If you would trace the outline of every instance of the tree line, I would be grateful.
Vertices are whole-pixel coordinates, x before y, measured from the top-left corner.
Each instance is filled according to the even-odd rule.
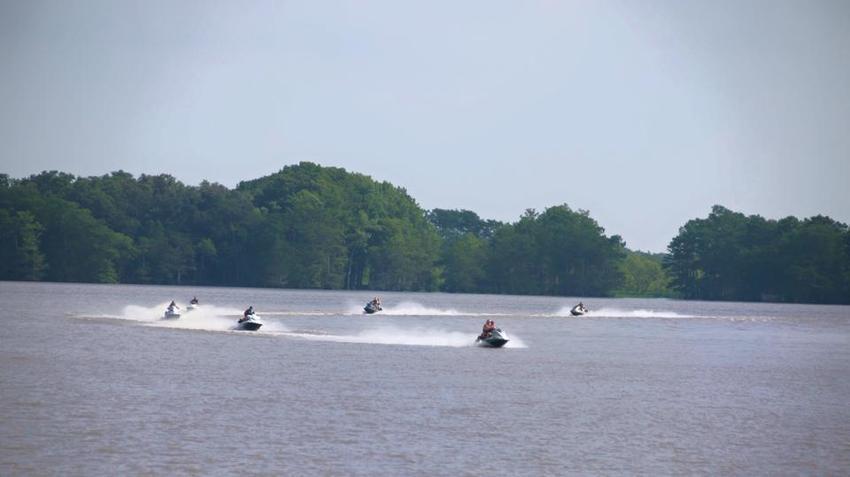
[[[259,179],[240,183],[234,190],[205,181],[196,187],[185,185],[168,175],[143,175],[137,178],[122,171],[99,177],[79,178],[60,172],[46,172],[19,180],[0,176],[0,279],[116,283],[189,284],[343,289],[434,290],[439,286],[435,265],[440,239],[422,211],[403,189],[339,169],[303,163]]]
[[[686,298],[848,302],[850,240],[846,226],[824,217],[767,221],[722,210],[738,218],[729,222],[716,206],[709,219],[690,221],[671,242],[668,255],[629,251],[621,237],[610,235],[585,211],[558,204],[541,212],[529,209],[514,223],[485,220],[470,210],[424,210],[402,188],[342,169],[303,162],[262,178],[242,182],[232,189],[206,181],[191,187],[166,174],[134,176],[120,171],[98,177],[78,177],[53,170],[18,180],[0,173],[0,279],[90,282],[431,291],[589,296],[681,296]],[[745,226],[730,236],[727,229],[741,220],[768,224]],[[829,251],[814,257],[806,251],[829,243]],[[788,260],[766,266],[773,253],[783,253]],[[783,235],[782,246],[766,244],[776,234]],[[779,281],[779,268],[788,276]]]
[[[672,278],[672,286],[683,298],[713,300],[808,302],[813,303],[850,303],[850,233],[847,225],[821,215],[802,220],[792,217],[769,221],[757,215],[749,216],[715,205],[707,218],[689,220],[670,243],[664,262]]]

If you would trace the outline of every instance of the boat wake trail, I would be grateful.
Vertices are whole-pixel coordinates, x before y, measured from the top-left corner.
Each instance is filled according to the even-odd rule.
[[[330,335],[307,333],[285,333],[285,335],[315,341],[325,341],[345,343],[420,346],[451,347],[465,347],[474,345],[475,336],[467,332],[440,330],[421,328],[401,328],[389,326],[368,329],[352,335]],[[523,348],[526,346],[513,336],[506,347]],[[511,346],[515,339],[517,344]]]
[[[602,308],[595,310],[591,310],[584,315],[584,317],[621,318],[652,318],[673,319],[700,318],[694,315],[681,314],[670,311],[660,311],[644,309],[626,310],[615,308]],[[570,312],[571,307],[564,307],[556,313],[556,316],[572,316]]]
[[[283,316],[306,317],[319,317],[334,316],[338,316],[341,314],[338,312],[331,312],[309,311],[290,311],[270,310],[272,311],[262,310],[262,316]]]
[[[149,326],[168,328],[213,331],[227,331],[234,330],[238,318],[242,315],[242,311],[234,308],[222,307],[210,305],[203,305],[193,310],[182,308],[178,310],[181,314],[180,318],[167,320],[162,319],[169,302],[164,303],[151,307],[147,307],[135,305],[127,305],[120,314],[85,315],[78,318],[97,319],[109,319],[133,321]],[[264,321],[262,331],[281,332],[290,331],[280,323],[275,322]]]
[[[499,316],[499,314],[487,313],[478,313],[464,312],[454,309],[445,309],[429,307],[415,302],[402,302],[397,305],[391,306],[385,305],[382,311],[372,316],[388,315],[395,316]],[[363,305],[350,304],[348,310],[348,314],[357,315],[363,314]]]

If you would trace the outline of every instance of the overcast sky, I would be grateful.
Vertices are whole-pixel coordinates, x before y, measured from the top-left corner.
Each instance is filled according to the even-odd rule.
[[[134,173],[170,173],[189,185],[205,179],[232,186],[303,160],[342,167],[402,186],[425,208],[466,208],[486,217],[514,222],[524,210],[566,203],[575,209],[588,209],[609,234],[620,234],[631,248],[660,252],[688,219],[706,216],[713,204],[772,218],[824,214],[850,222],[850,7],[849,1],[451,1],[250,2],[246,1],[0,1],[0,171],[20,178],[52,168],[87,177],[121,169]]]

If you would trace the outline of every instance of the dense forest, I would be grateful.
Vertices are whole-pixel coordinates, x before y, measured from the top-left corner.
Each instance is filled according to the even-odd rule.
[[[100,177],[80,178],[57,172],[47,172],[21,180],[0,179],[1,277],[5,279],[98,282],[229,285],[307,288],[368,288],[394,290],[436,290],[439,286],[439,236],[415,202],[400,188],[339,169],[303,163],[270,176],[240,184],[234,189],[205,182],[196,187],[187,186],[167,175],[134,177],[121,171]]]
[[[574,211],[565,205],[549,207],[541,214],[529,208],[516,223],[508,224],[481,220],[474,212],[464,211],[433,210],[427,215],[443,239],[439,262],[445,278],[442,289],[452,292],[477,292],[519,294],[538,294],[572,296],[599,296],[611,294],[624,280],[619,266],[626,254],[625,245],[619,236],[605,237],[604,230],[584,211]]]
[[[134,176],[121,171],[98,177],[78,177],[53,170],[19,180],[0,173],[0,279],[119,283],[181,284],[341,289],[405,290],[586,296],[681,296],[686,298],[826,302],[850,302],[850,233],[845,225],[824,217],[775,221],[743,216],[716,206],[709,218],[689,221],[671,242],[668,255],[629,251],[619,235],[608,236],[588,212],[559,204],[540,212],[529,209],[513,224],[483,219],[470,210],[424,210],[401,188],[341,169],[302,162],[265,177],[241,183],[233,189],[207,182],[188,187],[167,174]]]
[[[850,234],[848,226],[821,215],[802,220],[792,217],[776,220],[767,220],[759,216],[747,216],[715,205],[707,219],[689,220],[671,242],[665,264],[672,278],[672,285],[684,298],[714,300],[767,301],[781,301],[823,303],[850,303]]]

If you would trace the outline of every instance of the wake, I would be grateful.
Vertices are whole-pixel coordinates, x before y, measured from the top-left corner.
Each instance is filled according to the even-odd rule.
[[[419,346],[448,347],[467,347],[474,346],[476,337],[474,333],[423,328],[401,328],[390,326],[386,326],[372,329],[364,330],[356,334],[348,335],[330,335],[307,333],[282,333],[285,335],[313,341],[322,341],[344,343]],[[509,334],[509,341],[505,347],[510,348],[524,348],[528,347],[518,338]]]
[[[453,308],[446,309],[430,307],[414,302],[407,301],[394,305],[384,305],[382,311],[369,316],[379,316],[383,315],[398,316],[503,316],[502,314],[494,313],[481,313],[460,311]],[[363,305],[349,304],[346,314],[353,315],[366,315],[363,311]]]
[[[476,331],[454,331],[421,327],[400,327],[388,325],[337,335],[314,331],[293,331],[279,322],[266,319],[267,315],[287,315],[291,312],[257,312],[264,324],[260,330],[249,332],[236,330],[238,318],[243,314],[240,309],[210,305],[202,305],[191,311],[181,307],[181,317],[176,319],[163,319],[164,312],[170,302],[164,302],[154,306],[127,305],[118,314],[95,314],[79,315],[75,318],[119,320],[138,323],[144,326],[202,331],[231,332],[240,334],[281,336],[307,340],[343,343],[412,346],[453,347],[458,348],[475,346]],[[378,315],[369,315],[370,318],[384,314],[396,316],[469,316],[474,314],[460,312],[453,309],[435,309],[411,302],[404,302],[398,305],[386,308]],[[504,348],[527,348],[526,344],[518,337],[508,332],[509,341]],[[293,312],[293,316],[310,314]]]
[[[235,330],[238,318],[242,316],[242,311],[238,309],[211,305],[203,305],[190,311],[183,307],[178,310],[181,314],[180,318],[167,320],[163,318],[164,312],[170,302],[166,302],[152,307],[133,305],[125,306],[120,314],[82,315],[78,318],[95,319],[109,319],[130,321],[149,326],[167,328],[209,331],[230,331]],[[290,330],[278,322],[265,320],[263,314],[259,315],[264,324],[261,329],[251,333],[276,332],[286,332]]]
[[[605,318],[649,318],[672,319],[702,318],[695,315],[680,314],[670,311],[659,311],[648,309],[625,310],[616,308],[599,308],[601,309],[591,310],[584,315],[576,318],[598,317]],[[570,311],[572,307],[562,307],[554,316],[572,317]]]

